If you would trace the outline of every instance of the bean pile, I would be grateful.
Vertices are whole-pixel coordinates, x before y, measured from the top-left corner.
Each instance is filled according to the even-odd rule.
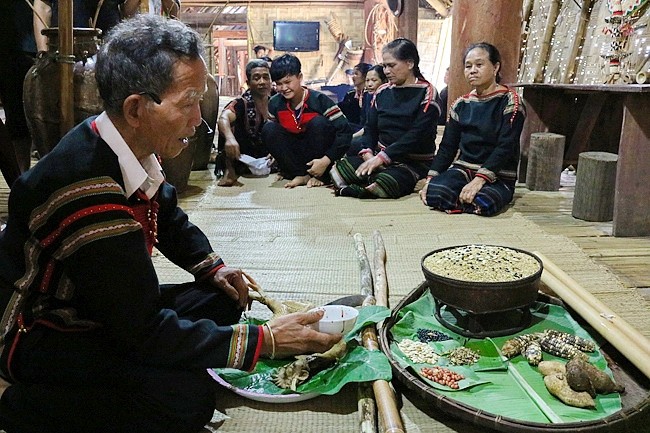
[[[449,362],[454,365],[470,365],[476,363],[480,359],[480,355],[475,351],[466,347],[462,346],[454,349],[447,355]]]
[[[420,370],[422,375],[426,378],[442,385],[448,386],[453,389],[459,389],[459,384],[457,383],[465,377],[446,368],[440,367],[435,367],[431,368],[425,367]]]
[[[438,361],[438,356],[428,344],[408,339],[404,339],[397,344],[399,348],[413,363],[423,363],[434,364]]]
[[[424,328],[419,328],[417,331],[417,337],[419,341],[424,343],[442,341],[451,340],[452,338],[448,335],[444,333],[437,330],[426,329]]]
[[[510,248],[477,244],[452,248],[439,251],[426,257],[423,263],[424,267],[436,275],[463,281],[478,282],[503,282],[520,280],[534,274],[540,269],[540,265],[532,256]]]

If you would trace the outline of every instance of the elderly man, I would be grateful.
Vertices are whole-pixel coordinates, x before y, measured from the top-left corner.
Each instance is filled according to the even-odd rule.
[[[151,15],[140,15],[116,25],[98,53],[96,75],[106,112],[77,126],[63,138],[56,148],[16,181],[11,192],[8,225],[0,237],[0,373],[11,384],[0,398],[0,428],[10,433],[23,432],[198,432],[213,415],[215,399],[213,384],[206,370],[211,367],[253,368],[259,356],[280,357],[329,349],[340,337],[323,334],[305,326],[322,318],[322,312],[293,314],[257,327],[238,323],[249,290],[240,270],[226,265],[210,246],[207,238],[177,205],[176,192],[164,179],[156,156],[171,158],[179,154],[201,120],[199,102],[206,89],[206,67],[201,57],[202,41],[198,34],[180,22]],[[184,284],[160,286],[151,258],[154,246],[175,264],[193,274],[195,281]]]
[[[219,151],[224,157],[225,173],[218,183],[219,186],[242,186],[237,180],[241,174],[250,172],[245,164],[239,160],[242,154],[255,158],[267,158],[267,164],[271,165],[271,158],[268,150],[261,137],[262,128],[268,117],[268,104],[271,91],[271,81],[268,63],[260,59],[253,59],[246,65],[246,73],[248,88],[242,95],[229,103],[222,111],[217,123],[219,132],[219,139],[218,143]],[[220,167],[218,163],[214,173],[219,176]]]

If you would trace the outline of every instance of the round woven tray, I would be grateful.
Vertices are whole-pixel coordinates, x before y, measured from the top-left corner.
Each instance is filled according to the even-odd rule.
[[[552,424],[522,421],[483,411],[479,408],[467,405],[439,392],[427,384],[418,376],[404,367],[395,359],[390,350],[391,328],[397,323],[399,311],[407,305],[419,299],[428,288],[426,281],[408,294],[393,310],[391,315],[380,330],[379,335],[381,348],[388,358],[392,366],[394,377],[405,389],[405,396],[413,394],[416,399],[424,399],[428,404],[448,414],[476,425],[506,432],[574,432],[578,433],[595,432],[605,433],[642,432],[648,431],[650,423],[650,381],[619,352],[609,344],[605,344],[599,348],[607,360],[617,383],[625,385],[625,392],[621,394],[622,409],[614,414],[596,421],[561,423]],[[591,330],[590,326],[559,299],[538,293],[538,301],[563,306],[583,328]]]

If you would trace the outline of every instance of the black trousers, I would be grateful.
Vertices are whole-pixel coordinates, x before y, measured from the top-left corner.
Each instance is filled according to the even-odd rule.
[[[314,159],[322,158],[335,140],[335,129],[325,117],[317,116],[308,122],[302,134],[294,134],[288,131],[277,122],[267,122],[264,126],[262,132],[262,140],[268,147],[269,151],[277,163],[280,173],[286,178],[290,178],[307,175],[308,168],[307,163]],[[329,173],[329,167],[325,172],[324,177]]]
[[[113,343],[99,331],[72,333],[59,332],[42,326],[36,326],[23,336],[15,356],[14,373],[18,381],[7,389],[0,400],[0,428],[10,433],[119,433],[123,432],[170,433],[198,433],[211,418],[214,412],[217,386],[205,369],[186,370],[145,365],[118,355]],[[221,326],[238,322],[241,312],[232,300],[221,293],[215,293],[198,284],[187,284],[161,287],[164,307],[176,310],[183,319],[211,318]]]

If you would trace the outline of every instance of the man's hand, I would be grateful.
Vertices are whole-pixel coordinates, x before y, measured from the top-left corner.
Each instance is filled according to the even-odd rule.
[[[240,156],[240,147],[238,142],[233,138],[229,139],[226,139],[225,144],[225,152],[228,159],[233,160],[239,160]]]
[[[224,292],[229,297],[237,302],[239,308],[245,308],[248,302],[248,286],[243,277],[242,270],[237,268],[225,267],[221,267],[213,276],[211,282],[212,284]]]
[[[474,177],[474,179],[466,185],[460,192],[459,199],[461,203],[473,203],[475,196],[479,192],[486,182],[486,180],[481,177]]]
[[[279,317],[269,322],[268,324],[272,330],[275,342],[275,354],[276,358],[283,358],[294,355],[308,353],[321,353],[329,349],[343,337],[339,334],[327,334],[316,331],[307,325],[315,324],[323,317],[324,311],[320,310],[312,310],[312,311],[301,313],[294,313]],[[271,354],[271,347],[266,343],[269,343],[265,335],[265,354]]]
[[[325,172],[327,168],[331,163],[331,159],[325,155],[324,157],[317,159],[313,159],[306,164],[310,167],[307,171],[311,176],[316,177],[321,177]]]

